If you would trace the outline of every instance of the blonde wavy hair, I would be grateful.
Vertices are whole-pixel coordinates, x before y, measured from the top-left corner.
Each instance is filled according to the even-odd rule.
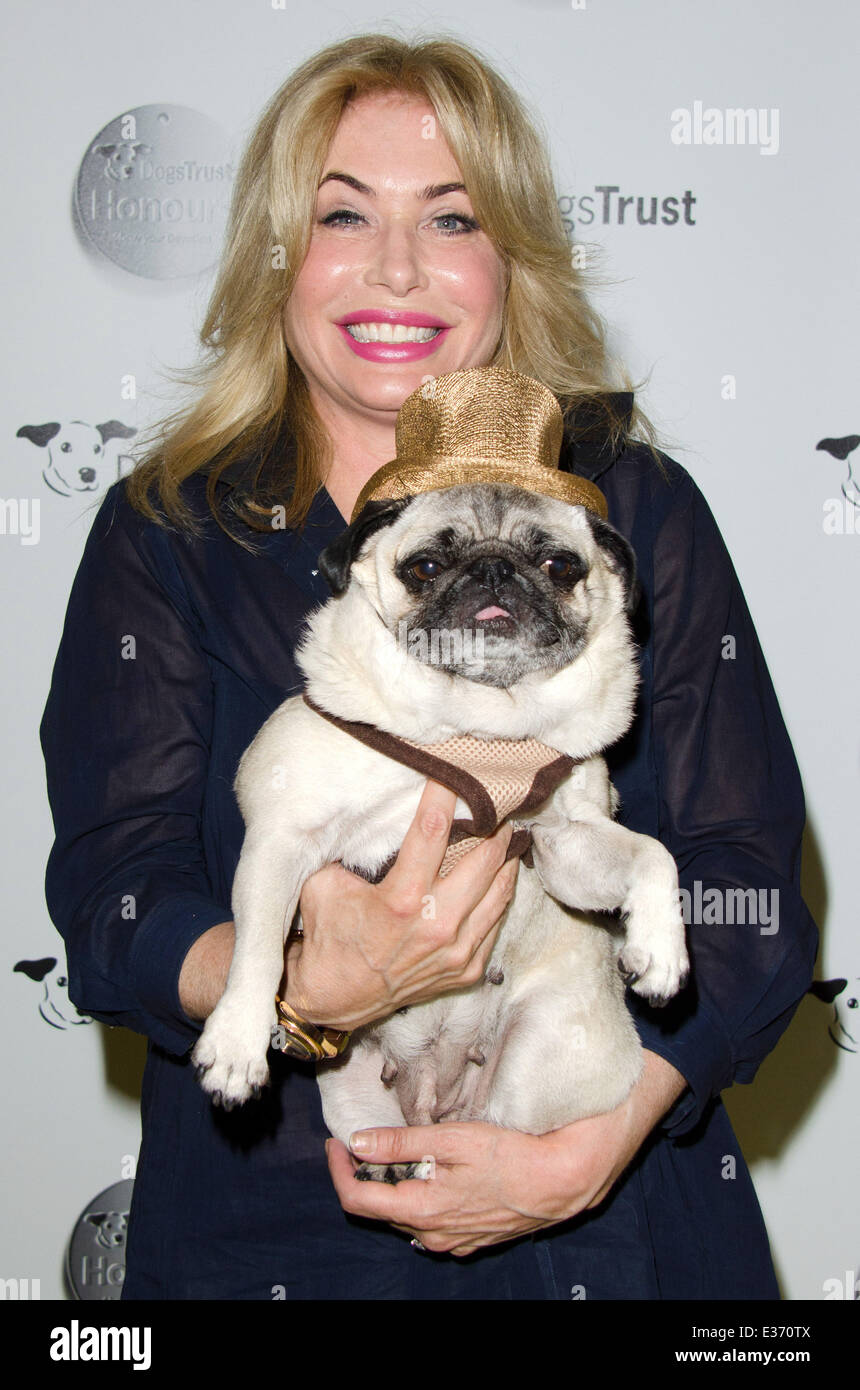
[[[125,481],[131,504],[153,520],[195,532],[199,527],[180,490],[185,479],[207,467],[207,500],[214,517],[225,526],[215,497],[219,475],[239,457],[248,456],[250,471],[244,489],[231,492],[229,510],[254,531],[270,531],[275,505],[285,526],[300,527],[333,459],[331,441],[310,400],[305,377],[283,339],[282,312],[307,253],[325,158],[346,104],[371,92],[400,93],[426,98],[459,167],[478,221],[506,265],[508,282],[501,337],[491,364],[531,375],[555,393],[566,416],[587,398],[605,412],[607,427],[616,446],[625,432],[655,445],[654,429],[635,404],[627,429],[606,394],[634,388],[609,360],[604,322],[586,299],[584,273],[576,264],[561,216],[546,148],[516,92],[484,59],[455,39],[433,38],[411,43],[379,33],[336,42],[305,61],[273,96],[254,131],[237,173],[223,257],[199,338],[209,355],[197,368],[175,377],[198,388],[196,400],[158,425],[154,443]]]

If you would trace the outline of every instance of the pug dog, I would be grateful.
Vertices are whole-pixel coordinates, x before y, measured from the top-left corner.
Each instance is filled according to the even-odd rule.
[[[247,829],[232,891],[237,943],[225,991],[191,1054],[204,1090],[225,1107],[244,1102],[269,1080],[266,1056],[276,1025],[274,1001],[283,970],[285,945],[305,880],[331,861],[378,880],[404,840],[426,782],[428,747],[541,748],[566,774],[546,795],[539,774],[512,820],[530,839],[531,866],[521,868],[483,979],[355,1030],[345,1054],[317,1067],[324,1117],[332,1134],[345,1143],[356,1129],[475,1119],[537,1135],[620,1105],[641,1073],[641,1045],[625,1002],[626,983],[655,1006],[667,1002],[686,982],[688,964],[675,861],[660,843],[615,822],[618,800],[601,753],[629,729],[639,672],[629,619],[638,593],[633,549],[615,529],[588,509],[506,484],[474,483],[368,505],[319,560],[334,597],[313,613],[298,654],[307,694],[288,699],[271,715],[241,759],[234,787]],[[392,1181],[429,1175],[425,1165],[362,1165],[356,1176]],[[454,825],[474,826],[474,801],[458,795]],[[417,767],[380,750],[394,736],[413,751]]]

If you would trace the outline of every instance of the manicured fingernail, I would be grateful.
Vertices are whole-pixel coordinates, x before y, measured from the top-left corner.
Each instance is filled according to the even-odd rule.
[[[375,1146],[375,1135],[374,1131],[362,1131],[351,1135],[349,1141],[349,1147],[352,1152],[364,1154],[371,1152]]]

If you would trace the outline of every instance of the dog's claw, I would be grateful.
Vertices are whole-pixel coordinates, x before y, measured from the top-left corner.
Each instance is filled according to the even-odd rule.
[[[665,1007],[669,1002],[670,996],[656,994],[647,996],[647,1001],[651,1007],[660,1009]]]
[[[355,1179],[361,1181],[378,1181],[394,1185],[398,1183],[415,1177],[426,1178],[425,1164],[415,1161],[403,1163],[377,1164],[365,1162],[359,1165],[354,1174]]]

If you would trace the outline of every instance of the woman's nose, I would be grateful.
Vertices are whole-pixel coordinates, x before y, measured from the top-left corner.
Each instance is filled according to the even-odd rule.
[[[423,263],[416,233],[405,225],[390,223],[380,231],[374,242],[374,248],[365,273],[365,280],[368,285],[384,285],[396,293],[403,294],[416,287],[426,287],[428,280]]]

